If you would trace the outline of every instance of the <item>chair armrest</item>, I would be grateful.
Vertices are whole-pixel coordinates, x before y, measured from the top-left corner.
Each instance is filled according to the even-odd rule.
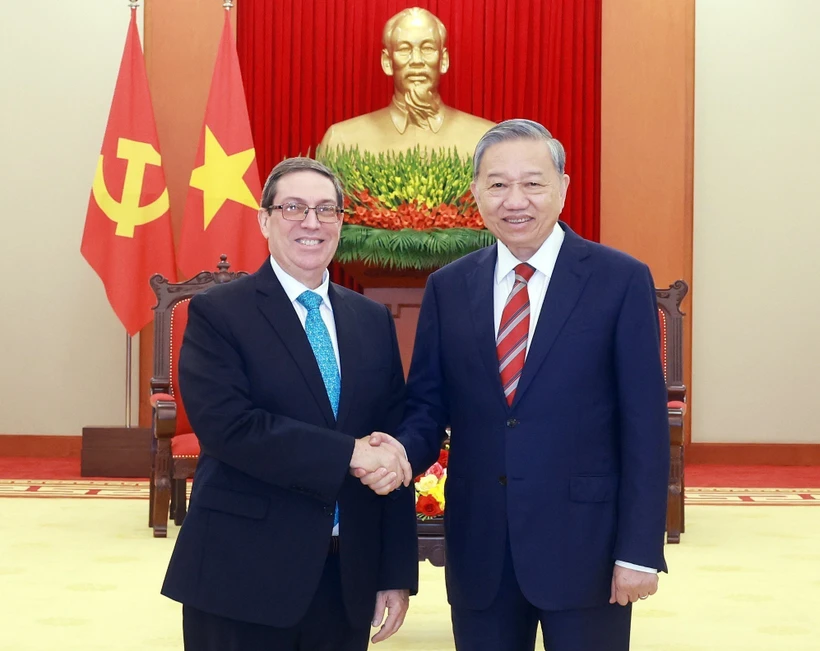
[[[670,430],[670,443],[674,446],[684,446],[684,419],[687,409],[686,403],[682,401],[670,401],[667,403],[668,419]]]
[[[669,402],[685,402],[686,400],[687,388],[683,385],[668,385],[667,388],[667,398]]]
[[[153,425],[152,429],[155,438],[160,439],[169,439],[173,437],[176,431],[177,407],[175,399],[169,394],[163,393],[156,393],[149,396],[153,411]]]

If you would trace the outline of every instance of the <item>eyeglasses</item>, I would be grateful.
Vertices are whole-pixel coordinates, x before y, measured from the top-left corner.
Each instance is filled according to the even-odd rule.
[[[309,210],[313,209],[319,222],[326,223],[335,223],[339,221],[339,217],[343,210],[334,204],[323,204],[315,206],[309,206],[303,203],[290,202],[285,204],[273,205],[270,208],[280,210],[284,219],[291,221],[303,221],[307,217]]]

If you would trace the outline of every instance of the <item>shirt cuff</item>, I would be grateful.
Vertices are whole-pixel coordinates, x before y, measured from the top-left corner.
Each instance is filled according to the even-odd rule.
[[[625,568],[648,573],[657,574],[657,569],[638,565],[627,562],[616,560],[615,563],[617,565]]]

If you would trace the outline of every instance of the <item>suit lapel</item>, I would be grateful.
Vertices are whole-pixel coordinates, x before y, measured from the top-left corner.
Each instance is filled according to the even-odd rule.
[[[470,299],[471,320],[475,331],[476,343],[475,351],[481,359],[489,376],[493,392],[503,404],[506,410],[507,405],[500,379],[496,349],[494,318],[494,274],[497,257],[497,245],[487,248],[479,258],[475,268],[465,276],[466,284],[466,291]]]
[[[276,277],[268,259],[255,275],[257,291],[257,306],[276,332],[304,378],[328,426],[334,427],[335,421],[330,403],[319,368],[304,329],[290,300]]]
[[[346,418],[354,401],[357,379],[359,375],[359,363],[360,357],[357,353],[361,346],[357,319],[354,309],[332,282],[329,288],[329,297],[333,310],[338,344],[341,369],[341,389],[337,423],[339,429],[343,429]]]
[[[513,408],[529,387],[549,353],[561,329],[578,302],[590,274],[590,269],[583,261],[589,254],[588,247],[584,240],[573,233],[568,227],[564,226],[565,236],[548,288],[541,310],[538,322],[513,403]]]

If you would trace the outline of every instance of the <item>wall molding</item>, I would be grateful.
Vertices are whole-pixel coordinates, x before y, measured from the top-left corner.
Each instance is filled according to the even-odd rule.
[[[0,436],[0,457],[33,457],[37,458],[48,457],[79,457],[82,449],[82,436],[7,434]]]
[[[786,466],[803,466],[820,465],[820,444],[780,444],[758,443],[691,443],[686,446],[685,452],[686,464],[753,465]]]

